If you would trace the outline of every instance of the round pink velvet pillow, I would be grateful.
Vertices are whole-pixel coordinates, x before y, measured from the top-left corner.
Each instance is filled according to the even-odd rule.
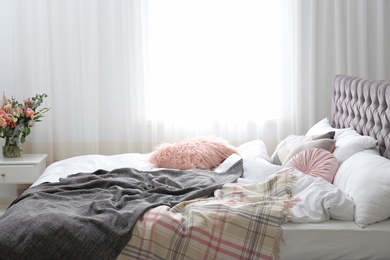
[[[320,177],[332,183],[338,168],[338,162],[334,155],[328,151],[318,148],[310,148],[299,153],[290,159],[286,164],[287,167],[291,167],[306,174],[317,177]]]

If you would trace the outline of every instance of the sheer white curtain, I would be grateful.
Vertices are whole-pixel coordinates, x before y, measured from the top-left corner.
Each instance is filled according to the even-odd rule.
[[[303,133],[316,121],[330,115],[332,80],[335,73],[347,73],[351,75],[390,79],[389,26],[389,2],[385,0],[331,0],[327,1],[295,0],[283,0],[283,14],[281,2],[240,0],[232,1],[175,1],[174,17],[160,12],[155,0],[131,0],[106,1],[84,0],[52,1],[2,0],[0,4],[0,83],[4,92],[19,99],[45,92],[50,96],[45,102],[52,110],[34,128],[23,147],[25,152],[44,152],[50,154],[49,162],[81,154],[110,154],[126,152],[147,152],[160,142],[168,142],[199,135],[220,135],[235,145],[254,139],[264,139],[270,153],[280,139],[291,133]],[[159,35],[151,16],[159,13],[162,28],[174,26],[173,31],[161,30]],[[274,21],[283,19],[283,45],[279,45],[278,36],[269,36],[282,30]],[[277,74],[279,69],[270,63],[283,58],[284,74]],[[265,4],[279,4],[274,13]],[[197,12],[184,23],[184,16],[192,15],[190,10]],[[170,40],[173,33],[181,36],[174,41]],[[164,97],[164,92],[174,97],[173,101]],[[187,107],[194,108],[195,114],[188,113]],[[180,86],[174,90],[166,90],[173,85]],[[268,13],[273,15],[262,22]],[[158,103],[157,109],[149,109]]]
[[[150,123],[152,142],[157,143],[163,141],[171,142],[195,136],[214,135],[226,138],[233,144],[238,145],[253,139],[262,139],[268,144],[273,145],[277,138],[276,121],[279,116],[282,102],[280,95],[282,82],[283,34],[283,16],[282,1],[234,0],[165,0],[149,0],[148,39],[148,53],[147,116]]]
[[[332,79],[335,74],[345,74],[356,76],[390,80],[390,20],[390,1],[384,0],[332,0],[326,1],[296,0],[290,1],[285,1],[286,11],[291,14],[292,21],[287,32],[292,43],[286,53],[290,53],[286,58],[287,65],[285,72],[284,94],[290,95],[291,100],[283,99],[291,104],[286,106],[281,121],[286,123],[289,119],[291,123],[288,129],[298,133],[304,133],[313,124],[322,118],[331,116]]]
[[[254,0],[234,1],[172,1],[175,12],[161,16],[161,2],[168,5],[170,1],[116,1],[9,1],[10,25],[8,46],[12,54],[8,54],[9,67],[11,74],[5,78],[12,83],[6,87],[6,93],[20,99],[43,91],[50,94],[46,104],[52,108],[43,121],[34,128],[23,147],[26,152],[47,152],[53,161],[75,155],[96,153],[107,154],[126,152],[149,152],[156,144],[202,135],[222,136],[237,145],[249,140],[260,138],[271,144],[276,144],[276,120],[281,101],[276,93],[280,92],[281,72],[281,27],[273,22],[281,19],[281,4],[267,9],[265,5],[258,6]],[[168,26],[175,25],[182,37],[181,41],[156,35],[156,21]],[[166,92],[175,97],[174,106],[176,112],[183,112],[178,118],[154,113],[164,109],[166,105],[172,107],[171,101],[159,102],[167,99],[160,94]],[[167,80],[163,81],[161,76],[175,64],[180,66],[172,67],[173,73],[165,76]],[[156,53],[171,64],[155,60]],[[173,92],[169,88],[173,82],[179,87]],[[184,109],[189,107],[195,108],[195,114]],[[181,21],[187,15],[192,15],[189,20]],[[173,21],[171,14],[179,15]],[[147,34],[148,27],[152,32]]]
[[[52,108],[42,121],[36,124],[23,147],[25,152],[47,152],[50,157],[49,161],[82,154],[111,154],[123,152],[146,150],[146,123],[144,117],[144,100],[143,95],[144,65],[143,49],[145,37],[143,20],[145,13],[143,1],[85,1],[71,0],[67,1],[10,1],[8,7],[10,22],[9,46],[11,54],[7,56],[10,63],[1,65],[9,69],[11,79],[3,79],[13,84],[5,89],[6,95],[13,95],[19,99],[44,92],[50,95],[44,104]]]

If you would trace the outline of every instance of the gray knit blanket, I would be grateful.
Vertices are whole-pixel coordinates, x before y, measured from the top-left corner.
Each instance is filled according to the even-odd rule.
[[[72,175],[55,183],[46,183],[30,188],[15,200],[0,219],[0,259],[116,259],[131,237],[134,226],[139,217],[150,208],[162,205],[173,206],[180,202],[206,196],[212,196],[214,191],[219,188],[225,183],[233,182],[242,175],[243,169],[241,160],[229,168],[226,172],[218,173],[211,171],[183,171],[173,170],[141,171],[130,168],[117,169],[110,172],[102,170],[91,173],[80,173]]]

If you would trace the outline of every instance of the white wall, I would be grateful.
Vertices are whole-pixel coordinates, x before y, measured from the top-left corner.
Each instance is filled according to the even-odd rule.
[[[12,0],[0,0],[0,81],[1,91],[7,93],[13,93],[13,65],[12,58],[13,54],[12,39],[13,35],[12,34]],[[4,93],[0,93],[1,95]]]

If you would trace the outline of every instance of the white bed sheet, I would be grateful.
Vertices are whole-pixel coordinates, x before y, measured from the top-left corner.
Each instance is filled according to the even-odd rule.
[[[35,186],[45,182],[58,182],[60,178],[65,178],[70,175],[82,172],[88,173],[90,172],[94,172],[101,169],[109,171],[121,168],[132,168],[143,171],[152,171],[161,169],[150,163],[149,160],[151,153],[144,154],[136,153],[125,153],[127,154],[109,155],[85,155],[73,157],[56,162],[49,165],[42,174],[31,186]],[[241,159],[241,157],[235,154],[234,154],[227,158],[224,162],[214,169],[215,172],[223,172],[230,168],[234,163]]]
[[[123,168],[135,168],[141,170],[151,170],[156,169],[154,165],[149,162],[150,153],[146,154],[134,153],[125,153],[127,154],[109,155],[85,155],[73,157],[50,164],[32,186],[34,186],[46,182],[58,182],[60,178],[65,178],[69,175],[84,172],[93,172],[97,170],[102,169],[109,171],[114,169]]]

